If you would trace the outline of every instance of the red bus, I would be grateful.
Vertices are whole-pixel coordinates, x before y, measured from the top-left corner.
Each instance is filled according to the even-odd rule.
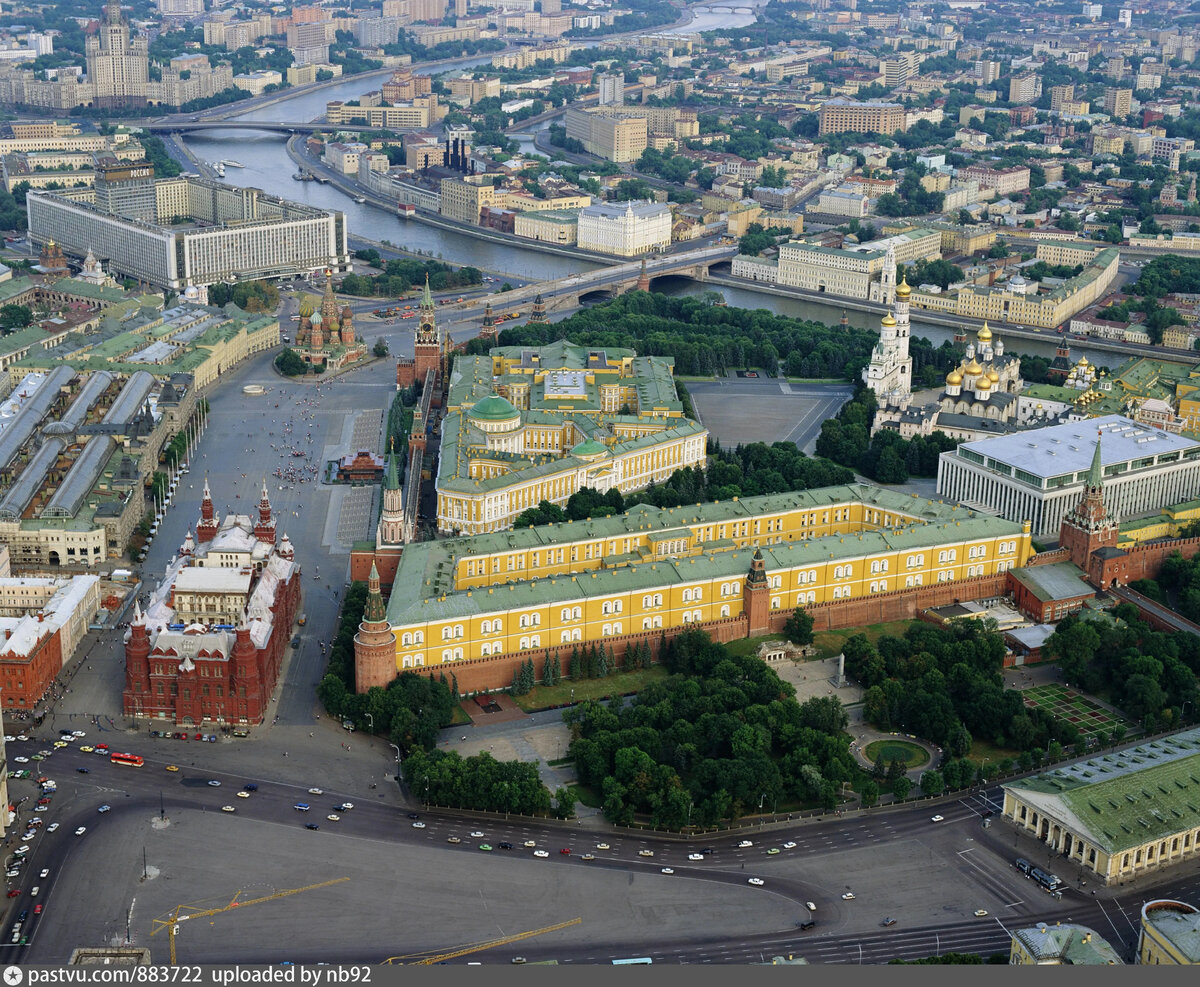
[[[144,757],[129,753],[113,753],[110,759],[112,763],[139,767],[144,766]]]

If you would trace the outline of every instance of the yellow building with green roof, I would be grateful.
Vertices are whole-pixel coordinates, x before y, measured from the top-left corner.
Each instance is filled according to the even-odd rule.
[[[671,358],[638,356],[630,349],[591,349],[561,341],[542,347],[499,347],[482,356],[457,358],[451,376],[436,479],[438,531],[444,534],[476,534],[510,529],[518,514],[545,501],[561,506],[583,487],[627,494],[668,479],[677,469],[706,463],[707,429],[685,415],[675,385]]]
[[[965,508],[863,484],[840,486],[667,509],[638,505],[623,515],[406,545],[388,601],[388,620],[395,638],[395,669],[359,671],[358,681],[390,681],[398,671],[617,638],[624,635],[675,629],[742,616],[756,558],[762,569],[763,614],[999,574],[1026,564],[1032,553],[1029,524],[1010,522]]]

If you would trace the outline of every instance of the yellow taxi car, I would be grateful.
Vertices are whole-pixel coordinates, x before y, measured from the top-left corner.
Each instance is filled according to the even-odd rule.
[[[167,765],[165,770],[172,772],[177,772],[180,770],[178,766],[174,765]]]
[[[78,749],[82,752],[89,753],[93,752],[94,748],[91,746],[82,746]]]

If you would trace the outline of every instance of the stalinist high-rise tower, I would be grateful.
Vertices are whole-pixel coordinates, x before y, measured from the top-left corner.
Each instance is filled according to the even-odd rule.
[[[145,36],[130,37],[129,23],[122,14],[119,0],[108,0],[103,19],[97,34],[86,39],[85,52],[87,79],[95,88],[94,104],[98,107],[109,108],[145,105],[149,80],[148,43]]]

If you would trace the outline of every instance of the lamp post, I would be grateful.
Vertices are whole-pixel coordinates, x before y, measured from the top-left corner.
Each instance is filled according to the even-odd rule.
[[[396,767],[395,780],[399,783],[401,780],[401,753],[398,745],[392,744],[388,744],[396,752]]]
[[[363,714],[368,718],[369,724],[369,728],[372,733],[374,732],[373,721],[373,716],[368,712]]]
[[[425,779],[425,789],[424,802],[425,810],[428,811],[428,801],[429,781],[427,777]]]
[[[760,832],[764,825],[764,821],[762,817],[762,810],[765,800],[765,792],[760,797],[759,809],[760,817]]]

